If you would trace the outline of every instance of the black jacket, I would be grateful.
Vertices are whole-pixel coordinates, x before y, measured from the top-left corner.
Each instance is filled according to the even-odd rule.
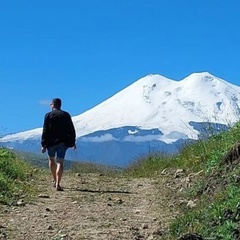
[[[41,143],[43,147],[48,147],[53,146],[60,143],[65,143],[66,147],[73,147],[75,143],[75,141],[76,135],[74,126],[71,117],[69,113],[61,110],[55,109],[45,115],[43,129]]]

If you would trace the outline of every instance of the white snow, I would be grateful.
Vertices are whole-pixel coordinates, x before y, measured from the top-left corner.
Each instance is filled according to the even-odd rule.
[[[146,129],[159,128],[164,134],[160,139],[166,142],[176,141],[179,136],[185,136],[196,140],[198,132],[187,123],[191,121],[200,122],[206,121],[227,124],[231,124],[239,120],[240,108],[240,88],[206,72],[202,73],[194,73],[180,81],[175,81],[159,75],[149,75],[140,79],[97,106],[79,115],[72,118],[75,126],[78,137],[97,131],[126,126],[137,126],[142,129]],[[5,136],[0,141],[2,142],[40,138],[43,129],[39,128],[28,131]],[[129,132],[130,135],[135,132]]]
[[[27,131],[11,134],[7,135],[2,138],[0,138],[0,142],[16,141],[20,141],[20,142],[24,141],[28,139],[34,139],[38,140],[40,135],[42,134],[42,128],[39,128],[35,129]]]
[[[134,134],[135,134],[139,132],[139,131],[135,129],[134,131],[130,130],[128,130],[128,134],[131,134],[129,135]]]

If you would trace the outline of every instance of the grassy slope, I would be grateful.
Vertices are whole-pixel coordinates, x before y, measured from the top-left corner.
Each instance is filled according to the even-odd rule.
[[[16,155],[4,148],[0,148],[0,203],[9,205],[16,204],[17,201],[23,197],[29,197],[33,195],[35,191],[34,186],[31,182],[33,178],[34,169],[27,163],[16,158]]]
[[[157,156],[151,156],[147,159],[143,159],[138,161],[127,169],[127,173],[136,176],[152,176],[157,171],[161,171],[165,169],[183,169],[187,174],[201,172],[191,187],[186,189],[183,194],[185,198],[195,200],[197,205],[191,209],[184,207],[179,203],[179,207],[182,215],[171,224],[169,235],[164,239],[176,239],[184,234],[191,233],[198,233],[205,239],[220,239],[227,240],[240,239],[240,162],[233,167],[231,167],[226,163],[222,161],[233,145],[240,141],[240,123],[238,123],[226,133],[222,133],[216,136],[211,137],[209,140],[205,141],[200,140],[194,144],[184,147],[178,155],[170,157],[155,155]]]

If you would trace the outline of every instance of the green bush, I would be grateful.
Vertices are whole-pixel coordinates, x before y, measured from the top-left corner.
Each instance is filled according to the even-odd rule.
[[[17,197],[21,193],[28,193],[32,191],[31,186],[28,185],[30,184],[26,184],[31,176],[32,168],[26,163],[16,158],[16,157],[13,153],[8,150],[4,148],[0,148],[0,203],[5,204],[12,204],[17,201]]]

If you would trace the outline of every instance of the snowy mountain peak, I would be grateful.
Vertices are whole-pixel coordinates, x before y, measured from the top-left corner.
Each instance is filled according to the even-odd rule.
[[[82,134],[93,131],[124,126],[137,126],[147,129],[157,127],[164,132],[167,133],[173,130],[187,132],[188,136],[197,134],[187,123],[191,120],[200,122],[203,121],[211,121],[216,122],[216,118],[221,123],[228,121],[234,122],[238,119],[239,110],[240,88],[229,83],[206,72],[202,73],[194,73],[180,81],[175,81],[159,75],[148,75],[140,79],[94,108],[74,118],[77,126]]]
[[[158,128],[163,134],[163,136],[180,136],[182,132],[190,138],[196,138],[198,133],[193,127],[189,125],[189,121],[200,122],[216,122],[224,124],[232,123],[237,121],[240,114],[240,87],[231,84],[207,72],[194,73],[179,81],[172,80],[160,75],[154,74],[148,75],[138,80],[95,107],[73,118],[77,133],[77,138],[97,131],[129,126],[136,126],[142,129],[149,129]],[[35,131],[29,131],[25,134],[32,138],[34,134],[41,135],[41,127]],[[14,135],[15,139],[23,135],[24,133]],[[177,139],[166,139],[161,139],[165,141],[174,141]],[[11,136],[7,136],[0,141],[11,138]]]
[[[207,88],[208,87],[217,87],[220,85],[227,85],[228,88],[231,84],[227,82],[222,79],[215,76],[207,72],[202,72],[200,73],[194,73],[192,74],[180,81],[181,82],[185,85],[196,87],[201,86],[201,88],[203,87]]]
[[[197,79],[212,78],[216,78],[215,76],[208,72],[200,72],[196,73],[193,73],[191,74],[187,77],[185,78]]]
[[[173,82],[176,82],[172,80],[160,75],[156,74],[150,74],[152,75],[148,75],[138,80],[131,85],[125,89],[124,90],[128,89],[128,91],[131,91],[133,89],[137,90],[149,88],[147,89],[155,89],[156,87],[160,88],[164,88]]]

